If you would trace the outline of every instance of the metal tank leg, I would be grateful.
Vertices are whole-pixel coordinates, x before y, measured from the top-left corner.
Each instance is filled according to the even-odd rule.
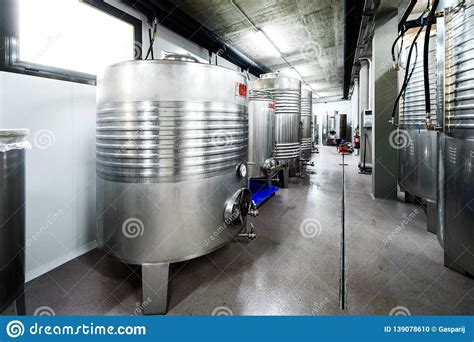
[[[406,203],[415,204],[421,204],[422,202],[421,198],[408,192],[409,191],[405,191],[405,201]]]
[[[436,222],[437,213],[436,202],[428,200],[426,201],[427,205],[427,230],[433,234],[437,234],[437,220]]]
[[[288,188],[289,176],[289,168],[287,167],[283,169],[279,172],[280,187],[283,188]]]
[[[142,288],[143,302],[148,304],[144,305],[144,314],[149,315],[159,315],[166,314],[168,310],[170,287],[169,275],[170,263],[158,263],[156,264],[146,264],[142,265]]]
[[[17,315],[21,316],[25,316],[26,314],[25,295],[24,289],[24,285],[23,285],[20,291],[20,295],[18,297],[15,301],[15,307]]]

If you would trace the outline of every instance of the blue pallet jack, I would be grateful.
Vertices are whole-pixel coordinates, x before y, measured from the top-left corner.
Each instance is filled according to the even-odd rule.
[[[279,187],[273,185],[265,178],[256,178],[250,180],[249,185],[250,190],[252,194],[252,199],[255,203],[258,208],[266,201],[275,195],[275,194],[279,189]]]

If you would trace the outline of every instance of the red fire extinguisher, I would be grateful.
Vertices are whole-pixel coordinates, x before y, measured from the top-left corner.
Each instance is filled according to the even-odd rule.
[[[354,132],[353,139],[353,144],[355,149],[360,149],[360,138],[359,131],[358,127],[357,127]]]

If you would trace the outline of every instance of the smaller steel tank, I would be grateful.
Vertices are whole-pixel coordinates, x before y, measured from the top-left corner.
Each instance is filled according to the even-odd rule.
[[[275,135],[274,152],[273,157],[279,161],[288,162],[290,175],[296,175],[297,169],[299,165],[300,149],[299,130],[301,115],[301,81],[292,78],[280,77],[278,73],[262,74],[261,78],[253,82],[252,86],[254,90],[267,91],[271,93],[275,101]]]
[[[312,141],[313,147],[316,147],[318,144],[319,146],[319,131],[318,116],[316,115],[312,115],[312,122],[311,120],[312,128]]]
[[[24,284],[25,278],[24,274],[25,244],[25,149],[29,147],[26,138],[29,132],[27,129],[1,129],[0,134],[0,312],[5,311],[15,300],[18,314],[24,314]]]
[[[248,165],[248,174],[250,178],[264,177],[268,177],[272,175],[272,171],[277,167],[277,161],[272,156],[273,151],[274,133],[275,105],[273,97],[271,93],[265,91],[255,90],[250,90],[248,108],[249,122]]]
[[[311,124],[312,116],[312,90],[302,89],[301,94],[301,123],[300,132],[301,154],[301,158],[304,160],[308,160],[311,158],[312,140],[312,122]]]
[[[336,118],[338,115],[338,111],[334,111],[332,110],[325,113],[327,114],[323,116],[323,122],[322,141],[323,145],[335,145],[335,141],[338,136],[338,127],[336,124]]]

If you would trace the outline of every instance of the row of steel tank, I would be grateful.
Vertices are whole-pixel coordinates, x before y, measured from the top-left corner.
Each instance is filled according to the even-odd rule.
[[[301,81],[274,75],[265,75],[249,84],[245,75],[227,68],[201,63],[187,56],[173,55],[161,60],[132,61],[111,65],[98,79],[96,143],[97,167],[98,242],[101,248],[124,263],[142,265],[143,297],[152,299],[147,307],[148,313],[163,313],[167,311],[170,264],[198,257],[218,249],[238,236],[255,237],[247,227],[247,217],[258,213],[248,186],[250,177],[271,177],[283,167],[297,168],[302,152],[306,153],[309,130],[305,130],[301,118]],[[303,116],[307,116],[308,110],[305,106]]]
[[[428,202],[428,218],[432,215],[436,218],[434,227],[444,251],[445,265],[462,273],[474,275],[474,70],[472,63],[474,56],[474,0],[464,1],[452,1],[448,7],[438,9],[445,13],[436,20],[435,32],[431,37],[428,57],[431,104],[431,114],[428,118],[425,108],[423,78],[423,55],[419,53],[417,62],[414,67],[413,75],[400,106],[399,125],[408,143],[399,152],[399,182],[401,189]],[[418,40],[418,50],[423,51],[423,42]],[[434,212],[429,211],[430,203],[434,203]]]
[[[310,160],[312,145],[312,121],[312,91],[302,88],[301,80],[280,76],[278,72],[261,75],[260,79],[251,82],[251,91],[250,104],[263,94],[274,100],[273,145],[273,158],[279,163],[284,163],[288,164],[290,175],[303,174],[306,163]],[[252,106],[249,107],[249,115],[252,116]],[[254,126],[259,126],[256,122]]]

